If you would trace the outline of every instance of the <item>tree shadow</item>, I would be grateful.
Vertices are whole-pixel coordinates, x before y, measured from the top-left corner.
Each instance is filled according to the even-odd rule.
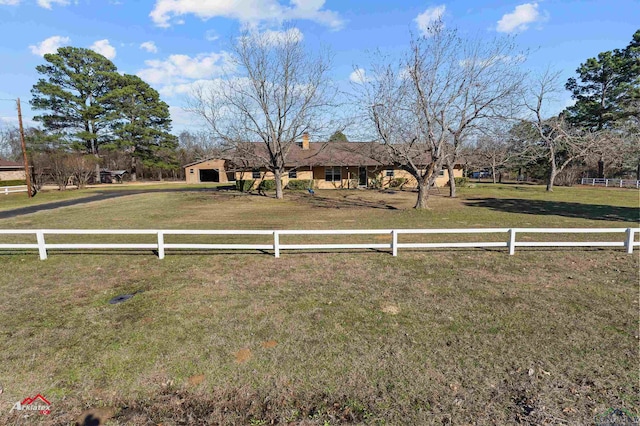
[[[551,215],[596,220],[619,221],[632,222],[636,223],[640,222],[640,208],[576,203],[572,202],[519,199],[487,198],[465,200],[465,205],[472,207],[480,207],[510,213],[520,213],[538,215]]]
[[[350,195],[342,195],[340,198],[336,197],[327,197],[316,194],[312,195],[300,194],[291,197],[299,201],[305,202],[314,208],[337,209],[344,209],[365,208],[389,210],[398,210],[398,208],[389,204],[384,200],[372,201],[366,200],[358,196]]]
[[[0,219],[6,219],[28,214],[65,207],[80,205],[93,202],[101,201],[128,196],[152,193],[192,192],[215,192],[226,191],[227,187],[217,187],[215,188],[171,188],[138,190],[120,189],[108,190],[100,190],[88,196],[68,200],[58,201],[24,207],[8,210],[0,211]]]

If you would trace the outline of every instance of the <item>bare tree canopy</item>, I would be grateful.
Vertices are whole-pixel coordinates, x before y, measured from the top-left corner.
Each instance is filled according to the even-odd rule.
[[[578,160],[583,159],[592,153],[604,138],[613,137],[611,133],[600,131],[594,131],[584,128],[573,126],[567,121],[564,113],[550,117],[544,115],[550,99],[561,90],[559,82],[559,72],[546,71],[545,73],[534,79],[525,95],[524,104],[530,115],[528,119],[522,119],[522,126],[520,126],[519,136],[523,149],[523,154],[528,155],[531,159],[544,158],[548,165],[547,191],[552,191],[557,175],[568,166]]]
[[[462,36],[457,30],[444,28],[442,22],[435,22],[427,35],[412,39],[409,51],[404,58],[396,62],[383,59],[374,64],[372,77],[360,82],[359,101],[396,166],[409,172],[418,181],[418,196],[415,208],[427,207],[428,190],[434,183],[439,171],[446,166],[450,172],[451,195],[455,197],[455,183],[453,177],[453,167],[460,151],[471,135],[491,120],[513,115],[522,78],[518,65],[524,60],[524,55],[516,52],[511,39],[497,38],[490,41]]]
[[[263,164],[275,177],[276,198],[283,198],[281,178],[284,171],[285,160],[290,149],[305,133],[320,134],[328,128],[335,129],[335,124],[329,125],[326,118],[336,93],[329,81],[330,57],[326,52],[315,56],[307,52],[297,31],[286,30],[276,36],[272,33],[242,33],[233,46],[235,72],[223,79],[213,80],[210,85],[197,87],[190,96],[189,110],[203,117],[208,124],[214,137],[228,150],[247,146],[246,142],[261,142],[265,149],[243,149],[241,154],[249,160]]]

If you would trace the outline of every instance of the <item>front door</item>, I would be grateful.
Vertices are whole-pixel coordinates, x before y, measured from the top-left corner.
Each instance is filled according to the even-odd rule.
[[[359,185],[362,186],[367,186],[367,171],[366,167],[360,167],[359,170]]]

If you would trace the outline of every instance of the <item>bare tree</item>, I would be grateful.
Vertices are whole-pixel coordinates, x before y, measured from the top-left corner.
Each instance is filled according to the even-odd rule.
[[[486,168],[490,168],[492,172],[493,184],[497,183],[496,176],[506,168],[513,164],[522,155],[515,147],[510,138],[509,131],[501,125],[483,130],[482,136],[479,137],[473,149],[469,150],[469,155],[473,156],[476,164],[481,167]]]
[[[236,154],[257,165],[267,168],[275,176],[276,198],[283,199],[282,177],[287,156],[291,148],[304,133],[321,134],[327,126],[326,114],[335,96],[328,77],[330,62],[328,54],[311,55],[305,49],[298,31],[294,27],[278,33],[266,32],[261,34],[245,32],[232,46],[233,61],[237,74],[213,81],[210,85],[197,87],[190,96],[189,110],[203,117],[209,125],[213,135],[227,149],[233,149]],[[259,146],[246,142],[262,142]],[[331,130],[335,130],[335,125],[330,125]]]
[[[69,183],[72,178],[73,174],[72,168],[69,160],[70,154],[59,151],[49,152],[46,158],[46,163],[50,171],[51,177],[60,191],[66,190]]]
[[[100,160],[93,156],[78,154],[69,154],[66,160],[69,171],[74,180],[75,183],[79,189],[84,188],[94,174],[96,163],[99,163]]]
[[[369,79],[362,79],[359,97],[362,105],[369,110],[368,116],[394,165],[407,171],[416,179],[418,186],[418,197],[415,208],[427,207],[428,191],[434,183],[439,171],[444,167],[448,167],[450,178],[450,195],[455,196],[454,166],[461,150],[471,135],[493,118],[512,115],[522,76],[518,66],[525,56],[516,53],[513,43],[508,39],[485,40],[463,37],[454,29],[445,29],[442,22],[434,22],[427,35],[412,39],[409,54],[395,64],[382,60],[373,65],[373,76]]]
[[[526,150],[531,158],[544,158],[548,163],[549,169],[546,190],[552,192],[557,175],[569,165],[590,155],[597,147],[602,145],[602,139],[608,137],[606,133],[571,126],[567,121],[562,113],[555,117],[545,117],[544,111],[550,98],[560,91],[558,72],[547,71],[532,83],[525,100],[525,105],[530,113],[530,118],[522,120],[523,125],[521,138],[524,137]]]
[[[12,160],[17,160],[21,158],[22,154],[19,136],[19,132],[16,127],[7,125],[3,126],[0,122],[0,158]]]

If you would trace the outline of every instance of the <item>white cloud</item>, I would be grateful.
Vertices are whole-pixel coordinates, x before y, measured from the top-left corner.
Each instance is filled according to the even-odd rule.
[[[184,108],[177,106],[170,106],[169,109],[172,121],[173,128],[200,127],[204,125],[201,118],[195,114],[185,110]]]
[[[526,3],[516,6],[513,12],[503,15],[501,19],[497,22],[497,26],[496,30],[499,32],[510,33],[516,31],[523,31],[528,29],[530,23],[541,22],[547,19],[546,14],[541,14],[538,9],[538,3],[534,2],[532,3]]]
[[[219,35],[217,34],[215,30],[207,30],[205,34],[205,39],[208,41],[214,41],[218,39],[219,39]]]
[[[158,52],[158,48],[157,47],[153,41],[146,41],[148,42],[143,42],[139,47],[144,50],[145,50],[150,53],[156,53]]]
[[[203,87],[208,87],[213,84],[214,81],[218,82],[218,79],[212,80],[201,79],[190,82],[175,84],[170,84],[162,86],[158,91],[162,96],[171,97],[179,95],[183,95],[192,93],[195,89]]]
[[[58,4],[62,6],[66,6],[70,4],[69,0],[37,0],[38,5],[44,8],[51,10],[52,8],[52,4]]]
[[[102,39],[104,40],[99,40],[93,43],[90,47],[90,49],[102,55],[108,59],[114,59],[116,56],[116,49],[112,46],[110,44],[108,39]]]
[[[349,78],[351,82],[358,84],[362,84],[370,80],[366,75],[366,70],[362,68],[357,68],[350,74]]]
[[[31,51],[34,55],[43,56],[48,53],[56,53],[59,48],[69,44],[71,38],[56,35],[48,38],[39,43],[35,45],[30,45],[29,47]]]
[[[266,44],[264,45],[273,46],[281,44],[288,42],[294,43],[302,41],[304,37],[303,33],[297,28],[293,27],[284,31],[274,30],[267,30],[263,32],[254,34],[254,40]]]
[[[21,0],[0,0],[0,5],[5,5],[14,6],[20,4]]]
[[[254,26],[263,22],[280,22],[288,20],[311,20],[338,30],[344,23],[337,12],[323,9],[325,0],[290,0],[288,6],[282,5],[279,0],[156,0],[155,6],[149,15],[155,24],[161,27],[170,27],[172,18],[192,14],[204,20],[216,17],[223,17],[238,20],[245,25]]]
[[[419,14],[415,19],[416,24],[423,35],[428,35],[432,29],[432,24],[440,20],[441,20],[446,10],[446,6],[444,4],[442,5],[434,6],[426,9],[423,13]]]
[[[496,55],[489,58],[485,58],[465,59],[459,61],[460,67],[472,67],[476,66],[480,68],[489,67],[499,63],[509,64],[514,66],[522,63],[526,60],[526,56],[522,54],[519,54],[514,56],[510,55]]]
[[[141,70],[136,74],[150,84],[168,85],[188,83],[191,80],[211,78],[232,71],[233,67],[230,54],[226,52],[208,53],[200,54],[194,57],[178,54],[169,56],[166,60],[151,60],[145,61],[147,68]]]

